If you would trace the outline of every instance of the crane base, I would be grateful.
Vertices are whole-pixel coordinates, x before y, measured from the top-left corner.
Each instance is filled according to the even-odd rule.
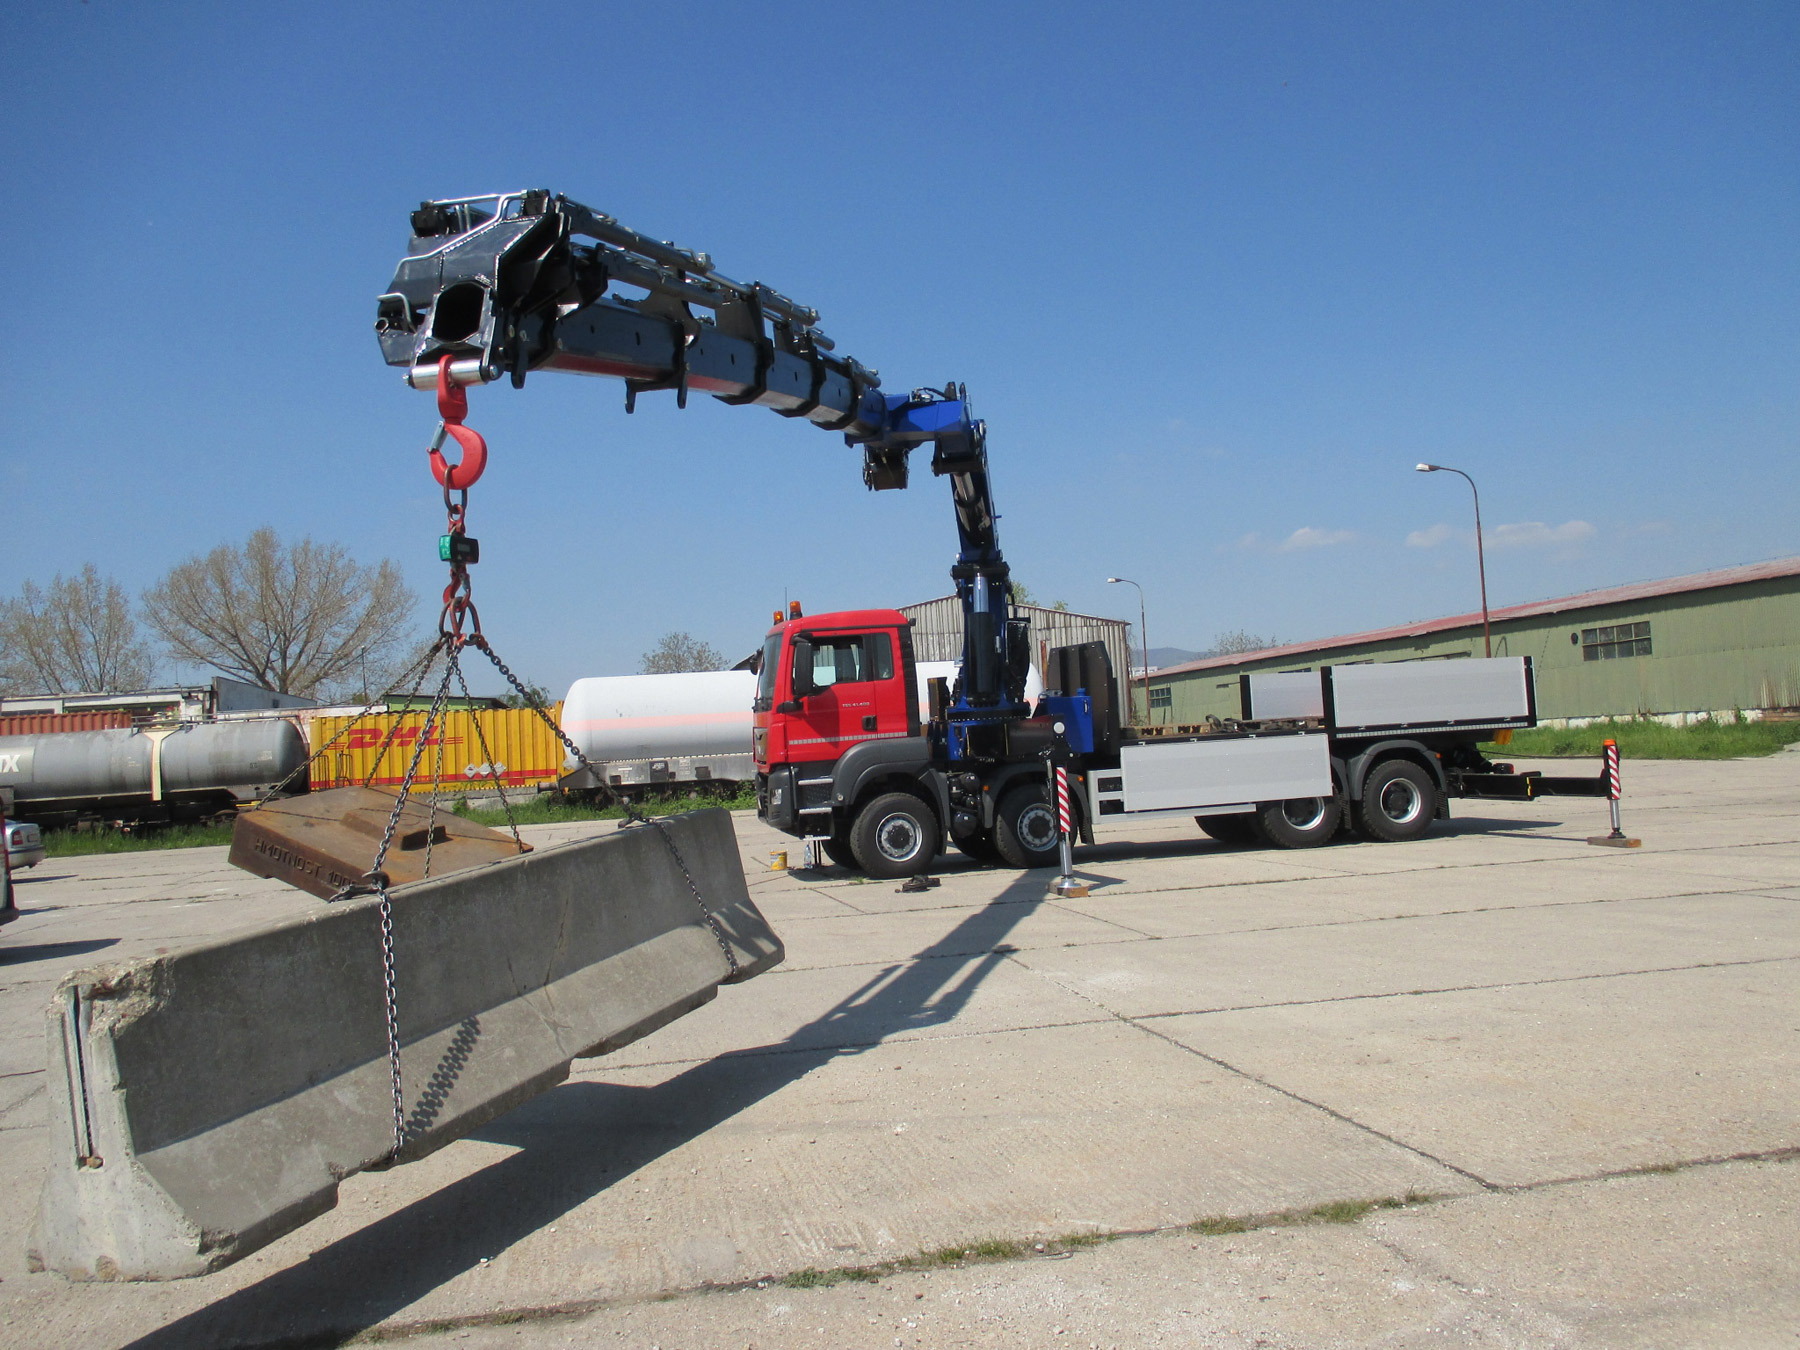
[[[391,890],[403,1098],[404,1140],[396,1155],[377,898],[350,899],[293,922],[175,953],[82,972],[64,979],[47,1011],[50,1164],[32,1242],[32,1264],[80,1279],[167,1279],[201,1274],[232,1262],[335,1206],[338,1182],[358,1170],[420,1158],[564,1080],[572,1059],[608,1053],[714,999],[720,984],[745,980],[779,963],[784,949],[749,897],[729,813],[714,808],[506,859]]]

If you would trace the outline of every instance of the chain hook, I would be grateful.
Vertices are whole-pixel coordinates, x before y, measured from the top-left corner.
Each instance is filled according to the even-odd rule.
[[[438,362],[437,402],[442,422],[428,453],[433,474],[447,492],[452,489],[465,491],[480,478],[485,469],[488,454],[485,439],[477,432],[463,424],[468,406],[467,391],[455,382],[450,373],[452,357],[445,353]],[[462,460],[454,466],[448,463],[441,452],[445,437],[454,439],[462,449]]]

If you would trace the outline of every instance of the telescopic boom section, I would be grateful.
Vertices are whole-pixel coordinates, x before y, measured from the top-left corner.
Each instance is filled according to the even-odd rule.
[[[425,202],[411,216],[412,238],[387,293],[380,296],[375,326],[386,362],[404,369],[413,388],[435,389],[443,356],[455,381],[475,385],[508,375],[516,388],[538,369],[623,379],[628,412],[641,392],[673,390],[681,407],[694,389],[731,404],[756,404],[843,434],[848,444],[863,447],[865,484],[873,490],[905,488],[911,449],[933,444],[933,473],[951,478],[961,549],[953,574],[966,616],[961,709],[1010,713],[1020,702],[1008,672],[1008,571],[998,544],[982,425],[971,418],[963,388],[919,389],[902,398],[883,394],[877,372],[842,354],[818,327],[818,313],[759,282],[737,283],[718,271],[709,255],[650,238],[564,196],[532,191]]]

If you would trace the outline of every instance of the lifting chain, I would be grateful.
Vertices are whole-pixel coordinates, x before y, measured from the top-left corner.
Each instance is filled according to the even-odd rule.
[[[479,561],[479,544],[465,532],[468,490],[486,468],[487,446],[480,434],[464,425],[468,393],[450,377],[451,356],[439,360],[437,396],[441,425],[428,450],[432,471],[443,490],[448,529],[440,541],[440,557],[451,569],[443,595],[437,640],[407,674],[416,676],[415,697],[437,657],[443,655],[445,665],[370,869],[362,879],[338,890],[333,902],[364,894],[378,896],[385,1027],[391,1086],[393,1139],[390,1160],[397,1160],[406,1139],[393,917],[388,877],[382,870],[434,728],[442,759],[442,720],[453,677],[467,702],[473,703],[461,665],[461,651],[470,646],[485,654],[516,693],[634,825],[651,827],[665,844],[733,976],[741,966],[721,924],[705,902],[673,836],[664,823],[645,815],[623,794],[614,792],[594,765],[557,724],[535,691],[524,685],[483,636],[467,567]],[[473,720],[481,752],[498,791],[515,844],[525,849],[478,716]],[[441,454],[446,440],[455,440],[463,452],[460,463],[451,466]],[[377,764],[394,737],[400,719],[396,718],[378,752]],[[427,824],[427,861],[433,829]],[[431,804],[435,821],[436,793]]]

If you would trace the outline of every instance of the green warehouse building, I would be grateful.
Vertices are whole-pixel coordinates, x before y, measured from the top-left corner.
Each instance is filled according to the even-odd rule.
[[[1494,656],[1530,656],[1535,670],[1539,718],[1549,722],[1644,715],[1680,722],[1705,714],[1794,708],[1800,704],[1800,557],[1628,585],[1490,611]],[[1241,715],[1239,675],[1250,672],[1307,670],[1323,665],[1467,658],[1483,654],[1482,615],[1478,612],[1317,641],[1209,658],[1150,672],[1151,722],[1174,726]]]

